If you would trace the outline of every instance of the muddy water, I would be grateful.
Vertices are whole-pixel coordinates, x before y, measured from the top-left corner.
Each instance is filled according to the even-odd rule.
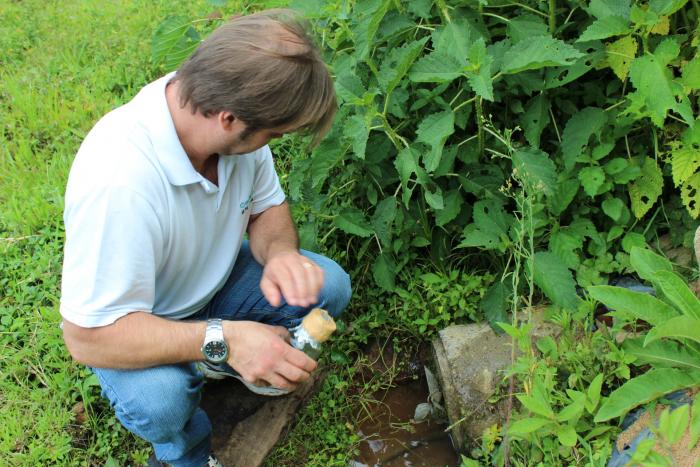
[[[356,467],[368,466],[405,467],[428,467],[459,466],[459,459],[453,448],[449,437],[444,431],[446,426],[430,421],[419,423],[411,423],[417,403],[426,402],[428,394],[427,384],[422,380],[402,384],[383,393],[375,395],[378,403],[370,404],[367,408],[366,418],[360,425],[359,435],[364,439],[360,446],[360,455],[351,466]]]

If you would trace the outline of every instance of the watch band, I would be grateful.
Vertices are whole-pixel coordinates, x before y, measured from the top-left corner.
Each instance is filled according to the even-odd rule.
[[[220,340],[224,340],[223,327],[222,320],[217,318],[207,320],[207,326],[205,334],[205,342]]]

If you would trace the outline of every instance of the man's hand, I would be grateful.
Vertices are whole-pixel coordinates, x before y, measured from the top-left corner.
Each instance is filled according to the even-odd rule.
[[[316,369],[316,362],[307,355],[288,344],[289,332],[283,327],[268,325],[251,321],[224,321],[224,336],[230,348],[228,363],[241,374],[247,382],[258,385],[267,384],[277,388],[293,390],[301,383],[309,378],[311,372]]]
[[[323,269],[311,260],[303,256],[295,250],[289,250],[277,254],[268,259],[265,265],[260,285],[263,294],[269,303],[274,306],[279,306],[283,297],[289,305],[307,307],[317,303],[319,294],[323,284],[324,277]]]

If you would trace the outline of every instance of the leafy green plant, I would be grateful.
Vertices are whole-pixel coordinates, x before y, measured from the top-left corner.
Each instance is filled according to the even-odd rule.
[[[631,250],[631,264],[640,277],[651,282],[656,290],[656,297],[639,292],[611,286],[593,286],[588,288],[589,295],[613,310],[609,313],[622,323],[635,323],[636,319],[647,323],[650,327],[643,336],[627,339],[624,344],[625,351],[636,358],[635,365],[650,365],[652,369],[631,379],[610,394],[596,415],[596,421],[606,421],[623,415],[635,407],[658,398],[670,392],[700,384],[700,302],[681,277],[674,273],[671,262],[649,250],[636,247]]]

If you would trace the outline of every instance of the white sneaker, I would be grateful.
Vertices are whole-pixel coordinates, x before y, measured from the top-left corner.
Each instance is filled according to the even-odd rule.
[[[277,388],[270,386],[259,386],[248,382],[234,369],[229,365],[225,363],[221,364],[214,364],[204,361],[196,362],[197,369],[206,377],[210,379],[223,379],[226,377],[232,377],[237,379],[243,383],[250,391],[256,394],[273,397],[289,394],[291,391],[285,389]]]

